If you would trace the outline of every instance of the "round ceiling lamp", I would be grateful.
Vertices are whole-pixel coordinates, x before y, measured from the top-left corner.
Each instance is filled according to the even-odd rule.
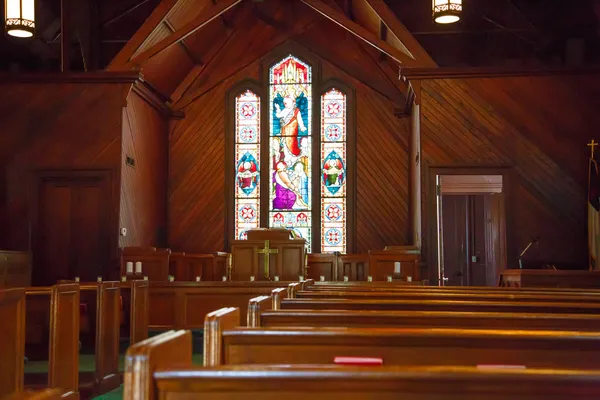
[[[436,23],[443,24],[450,24],[459,21],[462,11],[462,0],[433,0],[432,10],[433,14],[433,18]]]
[[[35,33],[35,0],[5,0],[5,29],[8,34],[15,37],[24,38],[32,37]]]

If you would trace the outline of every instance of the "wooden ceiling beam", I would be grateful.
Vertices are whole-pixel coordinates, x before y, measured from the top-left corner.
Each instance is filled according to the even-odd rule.
[[[193,54],[189,48],[184,41],[180,41],[179,44],[182,48],[186,54],[194,64],[198,65],[202,65],[203,61]],[[175,28],[166,18],[163,22],[168,29],[173,33],[177,30]]]
[[[299,0],[314,10],[354,35],[385,54],[397,62],[408,67],[414,65],[415,60],[401,51],[392,46],[386,42],[381,40],[377,35],[369,31],[360,25],[346,17],[342,12],[339,12],[326,4],[321,0]]]
[[[107,67],[107,70],[111,71],[118,70],[123,70],[127,68],[127,64],[130,59],[144,42],[156,28],[157,28],[170,12],[172,8],[176,6],[179,0],[162,0],[149,17],[120,51]]]
[[[364,0],[366,3],[387,27],[390,32],[393,33],[400,42],[410,53],[417,62],[412,65],[417,65],[421,67],[437,67],[436,63],[404,25],[400,21],[392,11],[388,7],[383,0]]]
[[[143,63],[173,45],[185,39],[233,7],[244,0],[223,0],[213,7],[203,9],[198,16],[175,32],[144,51],[127,63],[128,67],[133,68],[140,67]]]

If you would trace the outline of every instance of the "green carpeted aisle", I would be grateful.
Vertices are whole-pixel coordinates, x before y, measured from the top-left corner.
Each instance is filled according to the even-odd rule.
[[[104,394],[100,396],[94,398],[94,400],[119,400],[123,398],[123,384],[120,387],[110,392]],[[192,357],[193,364],[198,366],[202,366],[203,361],[202,354],[195,353]],[[124,357],[120,357],[120,369],[122,372],[123,363]]]

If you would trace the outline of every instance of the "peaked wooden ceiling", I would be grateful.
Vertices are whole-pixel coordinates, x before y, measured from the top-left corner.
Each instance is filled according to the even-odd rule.
[[[376,3],[385,3],[440,66],[485,66],[536,64],[595,63],[600,62],[600,38],[598,24],[600,13],[600,0],[464,0],[465,6],[463,17],[459,23],[446,26],[437,25],[431,21],[430,0],[377,0]],[[92,70],[106,67],[135,33],[156,7],[161,6],[161,0],[69,0],[73,8],[71,15],[73,28],[71,51],[72,70]],[[37,35],[33,40],[14,39],[6,35],[0,35],[0,70],[45,71],[60,69],[61,8],[61,0],[36,0]],[[335,0],[339,7],[351,20],[365,26],[370,17],[364,11],[363,0]],[[180,0],[170,19],[176,22],[198,12],[198,3],[194,1]],[[574,53],[582,53],[581,60],[568,59]],[[297,0],[263,0],[261,2],[293,2]],[[93,59],[83,63],[82,53]],[[5,2],[0,2],[1,13]],[[210,0],[216,4],[222,0]],[[169,0],[162,2],[174,4]]]
[[[219,2],[208,0],[168,0],[162,2],[108,66],[108,70],[122,70],[141,69],[145,78],[164,100],[172,104],[175,109],[183,108],[215,84],[260,58],[279,44],[292,40],[318,54],[345,61],[340,65],[387,96],[400,104],[399,96],[379,80],[369,78],[369,74],[380,73],[401,92],[405,89],[398,80],[399,66],[437,67],[436,63],[398,20],[385,3],[379,0],[354,0],[351,5],[330,0],[251,1],[237,0],[223,0]],[[362,71],[358,65],[354,69],[348,56],[362,56],[366,52],[375,52],[379,58],[380,71]],[[357,49],[356,54],[336,54],[336,42],[352,41],[352,47]],[[354,16],[354,20],[348,18],[349,13]]]

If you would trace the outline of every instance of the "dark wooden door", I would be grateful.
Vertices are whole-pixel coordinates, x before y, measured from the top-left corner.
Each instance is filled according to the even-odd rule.
[[[446,286],[460,286],[467,285],[468,263],[467,259],[468,255],[468,196],[464,195],[444,195],[442,203],[443,233],[443,249],[444,277],[448,279],[444,282]]]
[[[77,276],[83,281],[95,280],[98,276],[102,276],[110,261],[110,248],[109,243],[110,187],[109,178],[104,174],[95,174],[76,172],[71,173],[66,172],[55,176],[49,175],[41,176],[37,181],[37,188],[34,199],[36,213],[32,226],[33,266],[33,283],[37,285],[50,285],[61,279],[71,279]]]

